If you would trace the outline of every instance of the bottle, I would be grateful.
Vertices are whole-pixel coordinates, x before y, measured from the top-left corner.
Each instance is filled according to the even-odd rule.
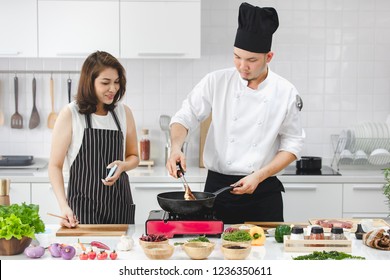
[[[339,227],[332,227],[331,232],[330,239],[333,240],[344,240],[345,238],[343,230],[343,228]]]
[[[0,205],[7,206],[11,205],[10,204],[9,189],[10,191],[10,180],[8,179],[0,179]]]
[[[149,130],[147,129],[142,129],[142,134],[140,142],[140,156],[141,160],[149,160],[150,158],[150,145],[149,134]]]
[[[293,240],[304,240],[304,231],[302,227],[294,226],[291,231],[290,239]]]
[[[310,240],[323,240],[325,239],[324,234],[323,228],[318,226],[316,226],[311,228],[311,233],[309,237]],[[310,245],[313,247],[319,247],[323,246],[319,244],[317,245]]]
[[[356,229],[355,235],[356,239],[361,240],[362,240],[363,236],[366,232],[363,229],[361,224],[358,224],[357,227],[357,231]]]

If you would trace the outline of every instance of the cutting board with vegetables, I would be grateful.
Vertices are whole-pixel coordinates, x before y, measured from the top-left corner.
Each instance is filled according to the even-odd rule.
[[[62,227],[56,232],[56,236],[119,236],[126,235],[128,228],[128,224],[81,224],[74,228],[70,228]]]
[[[324,219],[310,219],[309,222],[312,225],[319,225],[323,227],[325,232],[329,231],[333,227],[332,226],[345,228],[343,229],[346,231],[355,232],[357,228],[357,224],[361,223],[364,220],[360,219],[356,219],[350,218],[351,219],[344,218],[330,219],[326,219],[322,218]],[[370,221],[372,226],[375,227],[381,227],[390,226],[387,222],[382,219],[365,219],[365,220],[366,221]]]

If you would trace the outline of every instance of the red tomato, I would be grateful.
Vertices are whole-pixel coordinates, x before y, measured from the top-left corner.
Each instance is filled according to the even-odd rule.
[[[117,259],[117,252],[116,254],[115,250],[110,253],[110,258],[113,260]]]
[[[99,260],[103,260],[107,259],[108,255],[104,250],[102,251],[101,252],[97,254],[97,259]]]
[[[90,253],[89,251],[88,254],[88,258],[92,260],[94,260],[96,257],[96,252],[95,252],[91,249]]]
[[[88,254],[87,255],[84,251],[83,253],[79,255],[79,259],[82,260],[88,260],[89,257]]]

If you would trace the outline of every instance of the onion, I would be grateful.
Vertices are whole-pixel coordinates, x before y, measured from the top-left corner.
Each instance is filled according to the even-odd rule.
[[[41,246],[28,246],[24,251],[25,255],[31,258],[39,258],[43,256],[45,252],[45,248]]]
[[[64,247],[61,250],[61,255],[63,259],[67,260],[71,260],[75,255],[76,251],[74,247],[69,245]]]
[[[55,243],[51,244],[48,248],[49,252],[51,253],[52,257],[61,257],[61,245],[58,243]]]

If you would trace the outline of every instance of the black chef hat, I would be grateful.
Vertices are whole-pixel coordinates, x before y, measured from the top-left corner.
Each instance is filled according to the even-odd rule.
[[[271,50],[272,36],[279,26],[278,15],[275,9],[271,7],[266,7],[262,8],[245,3],[242,3],[239,8],[238,27],[234,45],[235,47],[252,52],[259,53],[266,53]]]

